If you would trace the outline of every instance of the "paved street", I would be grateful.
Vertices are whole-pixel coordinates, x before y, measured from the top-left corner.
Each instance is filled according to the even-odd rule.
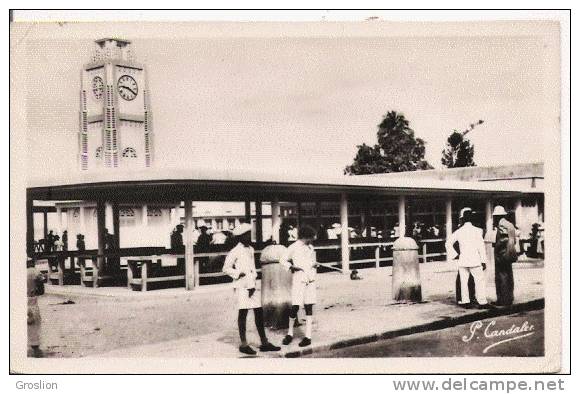
[[[183,289],[171,289],[151,291],[144,294],[121,288],[81,288],[77,286],[47,286],[47,296],[40,297],[40,307],[43,318],[41,340],[48,357],[131,357],[142,356],[181,357],[239,357],[236,318],[237,312],[231,286],[203,287],[195,292],[188,292]],[[431,324],[435,321],[446,321],[480,313],[480,311],[467,311],[456,306],[454,297],[456,271],[453,264],[440,262],[421,264],[424,303],[416,304],[395,304],[391,298],[391,268],[360,270],[364,280],[352,281],[343,275],[331,273],[319,275],[317,287],[319,303],[315,307],[313,348],[322,349],[338,342]],[[516,264],[514,271],[516,286],[515,294],[516,302],[526,302],[543,298],[543,264]],[[251,313],[248,320],[248,339],[254,345],[259,344]],[[270,357],[280,357],[303,349],[294,343],[277,354],[265,354]],[[274,343],[280,343],[285,333],[281,331],[270,331],[269,336]],[[493,300],[493,286],[488,291],[489,299]],[[301,326],[296,331],[297,336],[303,335]],[[69,300],[75,303],[63,303]]]
[[[441,357],[464,356],[485,356],[489,357],[508,356],[516,357],[535,356],[544,356],[544,310],[539,310],[482,320],[482,327],[475,330],[475,335],[471,338],[471,330],[479,326],[476,322],[445,329],[384,340],[372,343],[316,353],[303,357],[330,358],[359,358],[382,357]],[[509,334],[504,336],[495,336],[501,330],[509,330],[512,326],[521,327],[530,331]],[[488,337],[484,334],[487,328]],[[508,341],[500,343],[503,339]],[[496,345],[486,350],[489,346]]]

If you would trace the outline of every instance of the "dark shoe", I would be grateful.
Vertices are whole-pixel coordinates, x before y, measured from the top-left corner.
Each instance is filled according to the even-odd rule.
[[[471,303],[464,303],[466,304],[459,303],[458,306],[465,309],[472,309],[473,307]]]
[[[488,303],[484,304],[479,304],[477,305],[477,309],[483,309],[481,310],[492,309],[496,309],[496,307],[495,306],[490,304],[491,303]]]
[[[311,345],[311,339],[306,337],[302,339],[302,340],[299,344],[300,347],[305,347]]]
[[[269,343],[263,344],[259,347],[259,350],[262,352],[278,351],[281,350],[281,347],[276,346],[268,342]]]
[[[248,345],[244,345],[239,347],[239,351],[244,354],[251,355],[255,355],[258,353]]]
[[[283,340],[282,343],[284,345],[288,345],[292,342],[293,338],[292,336],[288,335],[286,335]]]

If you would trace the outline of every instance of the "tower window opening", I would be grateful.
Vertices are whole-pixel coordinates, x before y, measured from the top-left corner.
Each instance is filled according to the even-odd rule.
[[[123,149],[122,156],[124,158],[137,158],[137,154],[135,149],[131,147],[130,147]]]

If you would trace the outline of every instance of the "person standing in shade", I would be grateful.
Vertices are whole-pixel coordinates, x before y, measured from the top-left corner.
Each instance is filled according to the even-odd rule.
[[[324,225],[322,224],[320,224],[317,231],[317,239],[320,240],[327,240],[328,238],[328,234],[326,229]]]
[[[212,238],[208,232],[208,227],[206,226],[202,226],[198,229],[200,230],[200,234],[197,240],[196,245],[199,251],[206,251],[209,249],[212,239]]]
[[[477,227],[472,224],[472,209],[467,207],[461,210],[460,215],[463,225],[449,236],[446,242],[446,250],[449,260],[453,259],[458,256],[453,245],[458,242],[460,253],[457,263],[461,284],[461,299],[458,304],[463,307],[470,307],[469,287],[468,284],[470,274],[473,276],[475,285],[475,296],[479,307],[483,308],[487,308],[488,304],[485,292],[486,284],[484,270],[486,269],[487,261],[483,236],[483,230]]]
[[[241,343],[239,350],[242,354],[255,355],[256,351],[247,343],[246,332],[246,323],[248,310],[253,309],[255,323],[260,337],[261,343],[259,350],[263,352],[274,351],[278,351],[282,348],[273,345],[267,339],[264,326],[263,313],[260,290],[257,287],[257,275],[254,254],[254,249],[251,245],[251,233],[252,225],[243,223],[234,229],[233,235],[237,237],[237,245],[227,254],[224,264],[223,271],[234,280],[234,291],[237,296],[238,308],[238,326]]]
[[[28,258],[27,263],[27,329],[28,345],[32,348],[33,357],[38,358],[43,357],[43,353],[40,349],[40,337],[41,319],[40,310],[38,304],[38,296],[43,295],[44,293],[44,276],[36,269],[34,260]]]
[[[85,239],[84,235],[82,234],[77,234],[77,239],[76,246],[78,251],[84,251],[86,250]]]
[[[316,234],[315,230],[308,226],[300,227],[297,241],[288,247],[286,256],[281,259],[280,263],[292,272],[292,288],[291,293],[292,307],[289,318],[289,328],[286,336],[283,340],[283,344],[287,345],[292,342],[294,334],[294,326],[300,306],[303,305],[306,313],[306,325],[305,336],[299,344],[300,348],[311,345],[313,318],[313,307],[316,302],[316,284],[315,280],[317,271],[317,264],[315,251],[312,244]]]
[[[55,245],[55,238],[54,234],[52,230],[50,230],[46,238],[46,252],[50,252],[54,251]]]
[[[183,237],[184,226],[180,224],[178,224],[174,229],[171,234],[170,239],[170,243],[171,249],[178,251],[184,250]]]
[[[517,260],[517,253],[515,245],[516,239],[516,230],[514,225],[507,220],[507,213],[502,206],[495,206],[493,213],[493,218],[494,224],[497,230],[494,246],[495,268],[495,279],[497,300],[495,305],[504,306],[508,306],[513,304],[514,296],[514,284],[512,264]]]
[[[86,250],[85,239],[83,234],[77,234],[77,236],[76,247],[79,252],[83,252]],[[78,261],[79,266],[80,266],[84,265],[85,259],[79,256]]]
[[[68,232],[66,229],[62,234],[62,241],[63,249],[61,250],[68,251]]]

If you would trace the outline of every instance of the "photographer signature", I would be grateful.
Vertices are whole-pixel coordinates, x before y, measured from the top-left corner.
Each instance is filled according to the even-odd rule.
[[[483,352],[485,354],[491,349],[501,344],[520,339],[530,336],[534,334],[534,325],[529,324],[528,321],[523,322],[520,326],[513,324],[509,329],[502,329],[496,328],[496,320],[491,320],[484,328],[484,323],[478,320],[472,323],[470,327],[470,334],[462,337],[463,342],[470,342],[474,339],[479,339],[481,335],[479,335],[483,327],[483,336],[488,339],[495,339],[496,341],[484,349]]]

